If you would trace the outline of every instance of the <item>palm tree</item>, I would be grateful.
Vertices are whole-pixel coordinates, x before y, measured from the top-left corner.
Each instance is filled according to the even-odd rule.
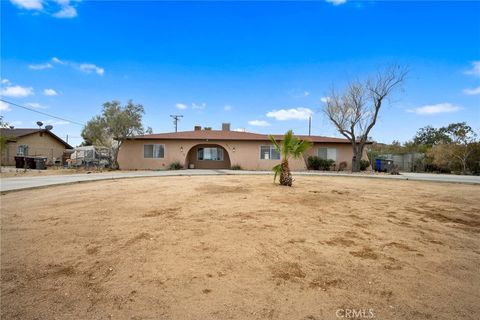
[[[272,135],[268,135],[270,140],[280,154],[282,158],[281,163],[273,167],[274,174],[274,182],[276,181],[277,175],[280,175],[280,185],[288,186],[292,186],[292,179],[288,160],[292,157],[296,159],[301,158],[303,155],[312,145],[311,141],[301,140],[293,136],[293,131],[289,130],[284,136],[282,141],[279,144]]]

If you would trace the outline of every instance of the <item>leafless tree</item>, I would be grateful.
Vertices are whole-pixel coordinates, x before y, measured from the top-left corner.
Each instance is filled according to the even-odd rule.
[[[340,133],[350,141],[353,149],[352,166],[352,171],[356,172],[360,171],[360,162],[363,153],[364,147],[368,140],[368,136],[372,128],[375,126],[379,112],[383,104],[385,99],[389,97],[395,89],[402,85],[408,72],[407,68],[398,65],[394,65],[377,72],[375,76],[371,77],[364,81],[359,80],[350,82],[343,93],[339,93],[332,89],[328,99],[326,100],[324,112]]]

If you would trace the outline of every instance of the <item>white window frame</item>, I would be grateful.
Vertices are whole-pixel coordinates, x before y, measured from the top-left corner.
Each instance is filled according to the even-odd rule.
[[[215,147],[201,147],[197,148],[197,161],[224,161],[224,152],[223,148],[213,146]],[[216,149],[217,151],[217,156],[220,155],[219,159],[205,159],[205,149]],[[199,155],[200,149],[203,149],[203,159],[199,159]],[[219,151],[220,149],[220,153]]]
[[[328,160],[332,160],[336,162],[337,160],[337,148],[322,147],[318,147],[317,150],[317,156],[323,159]],[[325,158],[320,155],[320,150],[322,149],[326,149],[327,153],[327,154]],[[330,156],[333,154],[334,154],[334,156]]]
[[[280,160],[281,158],[281,156],[279,152],[277,151],[275,146],[273,145],[262,145],[259,147],[260,159],[261,160]],[[262,148],[269,148],[268,158],[262,158],[263,153],[262,152]],[[273,152],[275,152],[278,154],[278,158],[272,158]]]
[[[144,144],[144,158],[147,159],[164,159],[165,157],[166,151],[165,144]],[[152,157],[146,157],[145,154],[145,147],[148,146],[153,146],[152,149]],[[163,156],[159,157],[156,157],[155,149],[157,146],[157,148],[161,146],[163,149]]]

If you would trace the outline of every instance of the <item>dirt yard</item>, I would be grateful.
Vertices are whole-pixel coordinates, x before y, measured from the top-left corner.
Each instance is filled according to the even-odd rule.
[[[361,312],[362,318],[389,319],[479,319],[480,308],[480,186],[336,177],[297,177],[293,188],[273,186],[271,176],[211,176],[207,177],[164,177],[105,181],[10,193],[1,196],[1,319],[336,319]]]

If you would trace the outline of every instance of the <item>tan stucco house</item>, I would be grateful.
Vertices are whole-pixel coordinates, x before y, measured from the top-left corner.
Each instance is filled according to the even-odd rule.
[[[1,136],[6,140],[5,148],[2,148],[1,157],[1,164],[5,166],[10,166],[15,165],[15,155],[34,156],[40,156],[47,157],[47,164],[50,165],[54,163],[54,160],[62,160],[65,149],[73,149],[73,147],[50,131],[45,129],[13,128],[15,129],[1,129],[0,132]]]
[[[228,124],[224,124],[221,130],[206,130],[196,125],[193,131],[191,131],[143,135],[130,138],[124,142],[119,152],[118,161],[121,169],[167,169],[171,163],[178,162],[186,168],[211,169],[227,169],[237,165],[246,170],[269,170],[280,161],[280,156],[269,140],[268,135],[245,132],[230,131]],[[347,170],[351,169],[352,149],[350,142],[346,139],[318,136],[297,136],[298,138],[311,141],[314,145],[305,156],[315,155],[323,158],[335,160],[337,167],[342,161],[347,163]],[[290,165],[292,170],[307,170],[305,159],[292,160]],[[281,140],[284,135],[275,135],[276,140]]]

